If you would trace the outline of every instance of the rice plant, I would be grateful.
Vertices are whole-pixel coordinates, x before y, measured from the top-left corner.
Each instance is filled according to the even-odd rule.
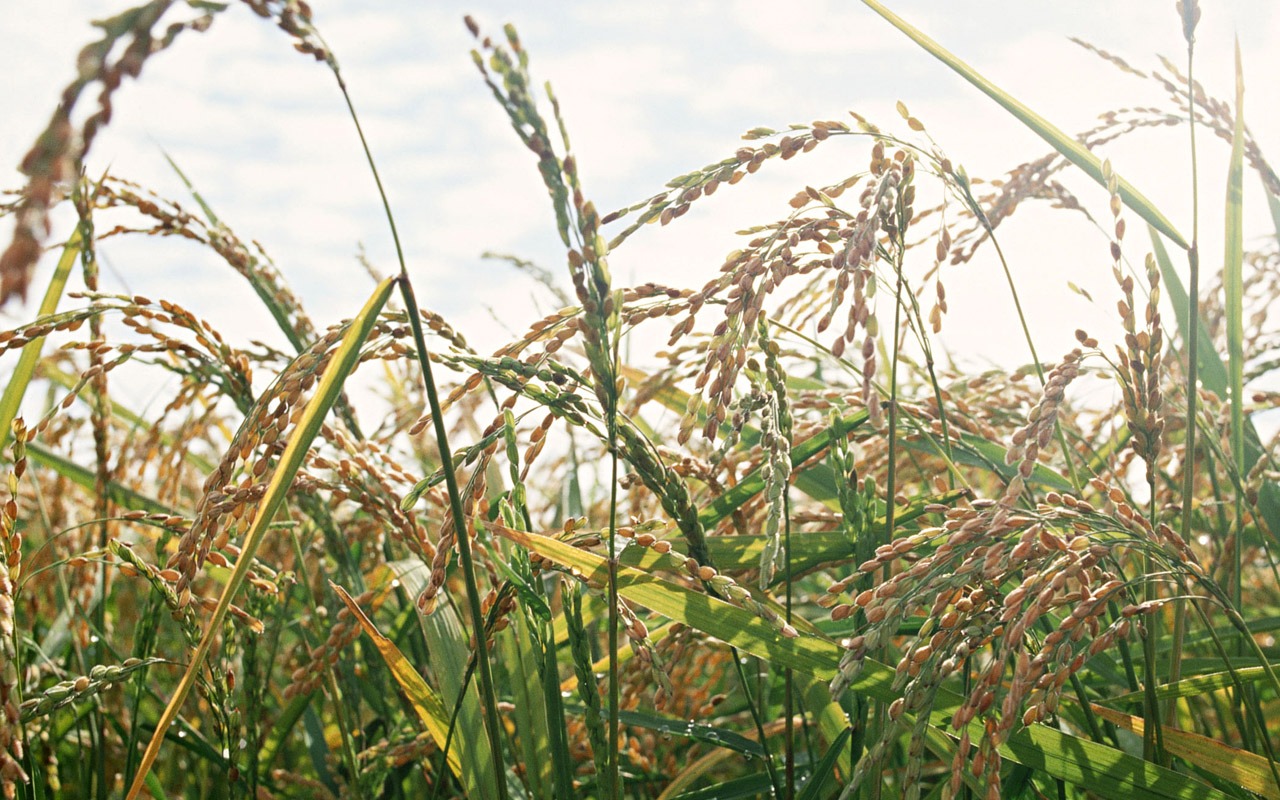
[[[1049,152],[992,182],[967,175],[902,102],[899,120],[874,122],[859,114],[750,131],[718,161],[684,173],[624,209],[598,210],[583,180],[558,100],[513,26],[489,32],[468,17],[479,91],[492,95],[545,187],[573,294],[492,353],[477,352],[410,278],[376,158],[338,64],[305,3],[285,0],[222,4],[155,0],[106,20],[21,168],[30,180],[2,206],[15,231],[0,261],[1,295],[29,321],[0,333],[4,489],[0,520],[0,785],[6,797],[480,798],[1279,797],[1277,644],[1278,441],[1260,436],[1253,417],[1280,404],[1265,387],[1278,368],[1280,183],[1245,124],[1241,69],[1232,98],[1216,99],[1193,76],[1197,2],[1178,2],[1187,60],[1145,72],[1085,42],[1096,55],[1163,90],[1168,107],[1117,110],[1077,136],[1063,132],[876,0],[864,4],[1043,138]],[[333,75],[376,182],[399,260],[394,276],[372,279],[349,320],[313,319],[250,231],[232,232],[183,174],[191,198],[166,198],[87,159],[119,89],[157,52],[183,43],[242,5],[279,27],[283,41]],[[1016,207],[1048,202],[1074,214],[1086,207],[1058,178],[1081,169],[1110,197],[1095,242],[1067,244],[1111,266],[1115,282],[1088,290],[1117,309],[1111,331],[1063,330],[1059,347],[1015,371],[964,371],[944,350],[948,280],[979,251],[995,251],[1010,281],[1003,312],[1018,317],[1021,265],[1006,262],[999,241]],[[692,205],[817,148],[843,148],[858,170],[797,190],[695,286],[622,285],[607,260],[642,227],[676,225]],[[173,299],[101,291],[98,253],[117,239],[174,236],[211,251],[251,287],[289,346],[282,351],[218,329]],[[1195,218],[1181,229],[1098,153],[1107,142],[1161,125],[1185,129],[1191,175],[1207,132],[1231,146],[1225,187],[1193,187]],[[1278,229],[1245,238],[1241,186],[1249,172],[1262,182]],[[130,409],[113,383],[168,375],[162,408]],[[1221,259],[1199,252],[1200,206],[1222,213],[1227,245]],[[62,203],[76,210],[74,230],[54,231],[49,212]],[[1116,387],[1104,403],[1086,385]],[[65,291],[78,269],[86,291]]]

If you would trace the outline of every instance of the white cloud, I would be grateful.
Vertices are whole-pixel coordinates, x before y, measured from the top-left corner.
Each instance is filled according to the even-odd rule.
[[[424,4],[389,0],[375,10],[351,0],[316,3],[317,20],[343,65],[393,202],[414,274],[432,287],[430,305],[479,326],[469,337],[495,336],[484,305],[525,322],[528,284],[519,274],[477,260],[482,250],[513,251],[561,271],[563,256],[531,154],[521,147],[471,65],[462,14],[474,6],[485,32],[501,40],[501,22],[514,19],[530,52],[534,77],[556,85],[589,193],[603,209],[644,198],[671,177],[731,153],[746,127],[837,117],[852,108],[895,130],[904,130],[892,107],[901,98],[960,163],[992,178],[1046,147],[994,104],[859,3],[811,2],[786,8],[762,1],[613,4],[566,2],[519,8],[496,2]],[[238,6],[226,12],[207,35],[186,34],[117,97],[116,118],[94,147],[92,171],[106,166],[179,198],[184,193],[156,147],[168,148],[213,205],[245,237],[262,238],[322,324],[350,313],[355,286],[366,286],[351,256],[360,240],[383,269],[393,269],[393,255],[379,203],[334,81],[324,68],[293,52],[285,35]],[[1170,4],[1104,2],[947,4],[905,0],[890,5],[996,82],[1070,131],[1092,124],[1096,112],[1152,94],[1065,39],[1077,34],[1146,68],[1154,50],[1180,57],[1180,34]],[[642,230],[612,258],[618,279],[699,286],[715,273],[725,252],[739,244],[734,229],[780,217],[795,190],[855,173],[865,166],[865,147],[846,140],[764,171],[699,203],[675,225]],[[1001,231],[1047,358],[1069,346],[1076,319],[1111,323],[1105,240],[1074,219],[1027,208]],[[94,33],[81,19],[113,13],[117,4],[94,0],[34,3],[0,29],[0,66],[7,74],[0,134],[0,169],[15,166],[49,115],[79,49]],[[1280,121],[1267,99],[1280,58],[1268,45],[1280,35],[1280,14],[1264,0],[1236,0],[1205,7],[1197,72],[1219,93],[1231,89],[1230,42],[1237,28],[1246,54],[1248,121],[1264,145],[1280,135]],[[130,280],[171,290],[253,330],[259,316],[227,270],[189,269],[190,255],[138,246],[117,259]],[[1008,307],[999,267],[986,260],[950,274],[952,346],[1004,359],[1024,358],[1010,330],[992,328],[987,309]],[[1177,225],[1189,219],[1184,151],[1176,133],[1144,136],[1106,149],[1127,178],[1164,202]],[[1202,192],[1209,209],[1221,196],[1221,146],[1205,141]],[[1067,278],[1096,291],[1100,312],[1063,290]],[[1215,252],[1220,219],[1205,217],[1205,253]],[[1142,229],[1131,219],[1130,256],[1140,258]],[[1266,216],[1251,194],[1254,229],[1265,230]],[[1100,193],[1078,178],[1071,185],[1095,201]]]

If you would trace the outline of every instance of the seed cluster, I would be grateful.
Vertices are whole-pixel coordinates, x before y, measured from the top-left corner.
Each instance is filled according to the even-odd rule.
[[[27,468],[26,453],[27,430],[20,416],[13,422],[13,466],[8,476],[7,489],[9,496],[0,509],[0,792],[9,800],[16,796],[17,785],[27,783],[29,779],[21,765],[25,752],[23,730],[20,724],[15,618],[15,591],[22,569],[22,534],[15,528],[18,517],[18,486]]]
[[[77,77],[62,92],[61,100],[51,119],[21,163],[20,169],[29,179],[18,206],[13,240],[0,256],[0,306],[15,296],[25,299],[32,272],[50,228],[49,210],[61,197],[60,185],[70,180],[84,160],[98,131],[112,119],[114,94],[128,77],[136,78],[149,57],[167,48],[185,30],[203,31],[211,25],[214,12],[206,5],[204,14],[186,21],[169,24],[162,33],[156,30],[171,3],[161,1],[103,20],[98,26],[104,37],[81,50],[77,60]],[[101,86],[96,107],[77,128],[71,119],[83,91],[97,82]]]
[[[338,610],[336,623],[330,628],[325,641],[311,648],[301,666],[297,667],[290,677],[290,683],[284,688],[284,697],[291,698],[306,695],[318,689],[325,679],[326,670],[332,669],[345,649],[361,635],[361,627],[353,618],[351,611],[344,605]],[[387,593],[368,590],[354,599],[357,605],[376,609],[385,600]]]
[[[1014,432],[1011,445],[1006,452],[1005,464],[1017,466],[1017,471],[1007,485],[1001,503],[1005,505],[1013,505],[1022,493],[1027,479],[1031,477],[1040,454],[1049,444],[1055,434],[1059,410],[1064,400],[1066,387],[1080,374],[1079,361],[1083,352],[1077,348],[1064,356],[1062,362],[1054,367],[1047,376],[1040,401],[1027,415],[1027,424]]]
[[[204,490],[191,528],[182,538],[167,567],[179,571],[177,589],[181,605],[190,600],[190,585],[212,549],[223,549],[233,536],[251,524],[256,503],[265,489],[274,457],[285,449],[288,429],[301,416],[303,393],[311,389],[327,366],[344,330],[340,327],[331,330],[300,356],[257,399],[222,460],[204,482]]]

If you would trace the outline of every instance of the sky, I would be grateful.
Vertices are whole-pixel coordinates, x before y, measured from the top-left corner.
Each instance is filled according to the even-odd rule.
[[[556,304],[526,276],[480,256],[488,250],[530,259],[568,279],[550,208],[532,157],[519,143],[471,62],[465,13],[497,38],[506,21],[519,28],[536,81],[551,81],[561,102],[587,193],[603,212],[649,197],[673,177],[732,154],[746,129],[862,114],[888,130],[910,134],[893,108],[902,100],[949,156],[972,176],[993,178],[1048,151],[1047,145],[861,3],[818,0],[790,6],[755,0],[607,3],[579,0],[536,3],[313,0],[314,22],[339,59],[390,195],[421,305],[442,313],[480,349],[491,349]],[[242,238],[261,242],[321,327],[357,312],[373,286],[355,256],[361,247],[384,274],[397,269],[376,189],[332,75],[293,50],[286,36],[236,2],[204,34],[185,34],[116,95],[114,120],[92,146],[89,174],[108,169],[194,207],[163,154],[172,156],[215,210]],[[1158,68],[1157,53],[1184,64],[1185,48],[1173,0],[1076,0],[1072,2],[887,0],[888,6],[1065,131],[1084,131],[1106,109],[1162,103],[1162,94],[1068,41],[1078,36],[1145,69]],[[774,165],[704,200],[668,228],[647,227],[610,256],[615,281],[700,287],[741,242],[735,230],[785,217],[789,199],[806,185],[826,185],[865,168],[866,148],[847,139]],[[1105,340],[1118,332],[1107,240],[1080,217],[1026,207],[1000,231],[1042,359],[1074,347],[1073,331],[1081,325]],[[23,7],[1,25],[0,186],[19,188],[17,166],[74,73],[75,54],[96,35],[87,22],[127,7],[99,0],[0,1]],[[181,241],[157,242],[136,237],[103,247],[104,289],[178,299],[237,342],[255,337],[278,344],[273,323],[241,279],[211,256]],[[1280,5],[1268,0],[1207,1],[1198,34],[1196,73],[1212,94],[1228,98],[1233,86],[1232,46],[1237,35],[1244,54],[1247,123],[1264,148],[1280,136],[1271,82],[1280,71]],[[988,252],[947,276],[949,313],[944,345],[966,364],[1022,364],[1028,359],[998,263]],[[1191,227],[1185,127],[1110,144],[1104,154],[1183,231]],[[1201,140],[1202,248],[1208,268],[1219,268],[1227,145],[1204,135]],[[1257,241],[1271,230],[1256,180],[1246,187],[1246,233]],[[1104,209],[1106,193],[1077,176],[1068,183],[1085,202]],[[1132,214],[1129,257],[1140,265],[1146,242]],[[35,312],[12,304],[0,313],[7,328]],[[32,286],[38,297],[54,258],[46,256]],[[67,236],[73,222],[63,213],[53,236]],[[1068,282],[1088,288],[1096,304],[1068,290]],[[12,223],[1,221],[0,234],[7,242]]]

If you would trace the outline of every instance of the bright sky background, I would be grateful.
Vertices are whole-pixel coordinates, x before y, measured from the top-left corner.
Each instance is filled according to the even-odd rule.
[[[507,339],[502,324],[521,330],[552,302],[514,269],[479,258],[485,250],[514,253],[564,275],[563,255],[532,157],[519,143],[473,67],[463,13],[472,13],[496,39],[504,22],[514,21],[531,56],[534,79],[552,81],[563,106],[587,190],[603,213],[651,195],[672,177],[729,155],[749,127],[842,118],[852,108],[889,130],[909,134],[893,107],[901,99],[969,175],[991,178],[1047,152],[1047,145],[860,3],[817,0],[794,4],[694,0],[616,3],[581,0],[533,3],[314,0],[315,22],[341,63],[390,193],[421,304],[444,313],[469,339],[486,349]],[[172,49],[149,61],[139,82],[117,93],[115,119],[93,146],[88,172],[114,171],[194,207],[160,153],[167,150],[240,237],[261,240],[321,327],[357,311],[372,286],[353,256],[361,242],[383,272],[395,270],[393,252],[378,198],[340,95],[327,69],[293,52],[285,35],[235,2],[205,34],[184,34]],[[1067,40],[1077,35],[1145,70],[1158,66],[1156,52],[1186,63],[1174,0],[1075,0],[1071,2],[890,0],[889,6],[1066,131],[1086,130],[1105,109],[1163,102],[1153,85],[1123,74]],[[866,168],[865,146],[846,140],[765,168],[736,187],[726,187],[666,229],[645,228],[610,258],[616,281],[702,286],[739,241],[732,231],[785,216],[788,198],[807,184],[824,185]],[[1000,229],[1043,358],[1054,358],[1075,344],[1071,333],[1081,325],[1105,339],[1118,332],[1106,239],[1078,216],[1027,207]],[[97,36],[86,22],[126,7],[99,0],[24,2],[0,26],[3,113],[0,117],[0,185],[21,186],[15,167],[46,121],[83,45]],[[178,299],[236,340],[280,337],[245,283],[228,268],[191,245],[135,239],[105,247],[105,288]],[[1273,78],[1280,73],[1280,5],[1271,0],[1206,1],[1198,38],[1196,74],[1217,97],[1231,96],[1233,36],[1244,52],[1247,121],[1263,147],[1280,139]],[[982,259],[948,273],[948,346],[974,363],[1027,361],[999,268],[985,248]],[[1180,230],[1191,228],[1185,127],[1162,133],[1143,133],[1107,149],[1118,171],[1161,207]],[[1208,269],[1219,267],[1227,145],[1202,136],[1202,249]],[[1249,174],[1247,232],[1257,240],[1270,230],[1256,179]],[[1129,258],[1140,264],[1146,243],[1144,227],[1130,214]],[[1102,203],[1106,195],[1085,180],[1070,183],[1085,202]],[[10,306],[0,317],[5,328],[34,311]],[[1066,289],[1068,280],[1093,291],[1096,308]],[[32,287],[36,298],[43,289],[51,259],[45,259]],[[54,237],[68,235],[71,222],[63,216]]]

